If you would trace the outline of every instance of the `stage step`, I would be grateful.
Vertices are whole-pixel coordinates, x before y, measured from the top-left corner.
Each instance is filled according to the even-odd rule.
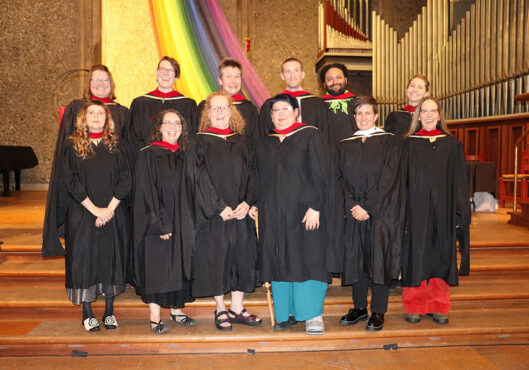
[[[523,270],[529,269],[529,247],[504,247],[502,248],[479,248],[471,251],[471,271]],[[0,279],[4,277],[51,277],[64,276],[64,258],[54,258],[52,259],[43,259],[35,261],[24,261],[10,260],[0,263]]]
[[[27,317],[71,318],[79,316],[80,309],[69,302],[65,290],[63,280],[58,280],[51,284],[45,281],[35,280],[13,284],[2,283],[3,287],[0,291],[0,317]],[[461,277],[459,286],[451,288],[451,300],[455,308],[474,309],[492,307],[492,300],[501,303],[505,300],[524,302],[529,299],[529,270],[521,271],[477,271],[469,276]],[[116,299],[115,303],[116,311],[120,317],[137,319],[147,315],[148,308],[135,293],[133,287],[128,287],[125,292]],[[325,312],[329,314],[343,314],[352,306],[351,287],[345,286],[329,286],[325,301]],[[262,286],[253,293],[246,295],[244,301],[249,310],[260,315],[269,316],[265,290]],[[191,315],[199,317],[209,317],[215,308],[214,300],[210,298],[198,298],[193,302],[186,305],[186,311]],[[401,287],[397,287],[391,290],[389,301],[389,312],[402,309]],[[101,298],[94,305],[94,309],[102,309],[105,301]],[[230,298],[228,294],[225,302],[230,303]],[[496,308],[504,307],[496,304]]]
[[[0,356],[33,355],[68,355],[74,350],[87,352],[91,355],[103,354],[212,353],[233,353],[250,351],[263,352],[334,350],[381,348],[385,345],[395,345],[401,348],[422,346],[431,347],[462,345],[512,344],[527,343],[529,328],[529,307],[505,309],[501,312],[488,311],[464,312],[451,312],[449,325],[437,325],[429,318],[425,316],[419,324],[405,323],[403,313],[388,313],[383,331],[369,332],[365,330],[365,321],[349,327],[339,325],[339,316],[325,316],[325,334],[321,336],[306,336],[304,323],[300,323],[283,332],[273,332],[269,319],[265,317],[262,327],[247,327],[243,325],[235,325],[232,332],[221,332],[215,328],[211,318],[197,318],[198,326],[185,328],[166,320],[170,330],[166,335],[154,335],[149,328],[147,319],[119,320],[120,327],[116,330],[87,333],[81,326],[80,319],[60,320],[0,320]]]

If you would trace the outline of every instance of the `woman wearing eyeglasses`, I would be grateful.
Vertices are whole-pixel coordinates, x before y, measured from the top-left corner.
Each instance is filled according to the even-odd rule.
[[[218,330],[232,331],[232,324],[244,324],[250,326],[258,326],[263,322],[258,316],[248,313],[243,305],[243,293],[254,291],[257,285],[256,274],[256,237],[254,223],[247,215],[253,197],[250,179],[250,155],[244,135],[244,121],[233,104],[230,96],[221,92],[215,92],[207,98],[201,118],[199,132],[191,143],[186,158],[186,179],[188,192],[195,204],[194,216],[196,232],[192,276],[192,292],[194,297],[202,297],[213,296],[216,304],[215,323]],[[224,295],[231,291],[231,307],[227,310],[224,301]]]
[[[130,116],[127,125],[127,137],[129,142],[132,146],[132,152],[133,156],[143,147],[147,144],[150,133],[154,124],[158,119],[159,113],[163,110],[172,108],[178,111],[184,118],[188,124],[190,136],[196,133],[197,115],[197,108],[195,100],[189,98],[183,95],[175,89],[175,84],[180,75],[180,64],[172,57],[164,56],[159,62],[155,74],[157,85],[156,89],[142,96],[135,98],[132,102],[130,108]]]
[[[69,103],[61,119],[52,165],[48,191],[43,232],[43,242],[42,253],[44,257],[53,257],[65,254],[61,245],[57,242],[63,226],[66,208],[64,204],[59,204],[58,200],[62,197],[58,194],[61,190],[58,183],[65,153],[65,146],[69,137],[76,131],[75,123],[82,108],[90,99],[103,102],[110,112],[114,126],[113,130],[118,137],[124,138],[124,130],[128,109],[115,101],[115,85],[111,73],[105,65],[97,64],[92,66],[88,76],[87,85],[82,99],[75,99]]]
[[[428,314],[437,324],[447,324],[450,305],[449,286],[458,285],[456,238],[456,229],[460,228],[467,233],[470,222],[471,213],[464,153],[461,142],[449,134],[441,105],[437,99],[427,96],[419,102],[405,141],[407,184],[407,230],[402,256],[403,303],[407,322],[416,323],[420,321],[422,316]],[[463,256],[461,267],[468,266],[468,256]]]
[[[256,220],[258,212],[259,240],[259,275],[261,281],[271,281],[276,322],[273,329],[277,331],[287,329],[298,321],[306,321],[306,333],[312,335],[320,335],[324,333],[323,312],[323,304],[330,276],[326,267],[326,254],[332,247],[334,234],[330,229],[330,192],[333,188],[330,173],[331,166],[326,145],[322,135],[318,129],[312,126],[297,122],[299,107],[297,99],[287,94],[279,94],[271,99],[271,116],[274,127],[273,131],[256,142],[254,157],[255,204],[250,211],[250,216]]]
[[[160,307],[170,308],[170,319],[183,326],[196,326],[196,321],[183,313],[182,309],[186,303],[193,301],[190,290],[190,273],[192,241],[188,243],[187,232],[193,228],[189,206],[186,197],[182,195],[183,169],[183,162],[189,139],[186,121],[176,110],[169,109],[161,112],[159,121],[155,123],[149,139],[150,145],[139,152],[135,165],[133,199],[133,243],[134,285],[143,302],[149,304],[151,329],[156,334],[162,334],[168,331],[168,327],[161,320]]]

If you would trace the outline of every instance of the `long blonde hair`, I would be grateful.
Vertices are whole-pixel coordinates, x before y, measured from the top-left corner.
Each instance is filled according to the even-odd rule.
[[[217,96],[221,96],[226,97],[229,107],[230,111],[230,115],[229,128],[233,131],[237,133],[242,135],[244,132],[245,124],[244,120],[238,111],[233,104],[231,97],[227,94],[223,92],[215,92],[210,94],[206,100],[204,108],[201,114],[199,129],[198,131],[201,132],[206,130],[212,127],[209,115],[211,106],[211,99]]]
[[[104,126],[102,140],[104,144],[111,153],[117,151],[118,137],[114,130],[114,123],[109,110],[105,104],[100,101],[91,100],[86,102],[77,116],[76,127],[74,134],[69,137],[78,156],[86,159],[89,155],[94,154],[94,151],[90,141],[90,132],[86,120],[87,111],[90,106],[95,105],[102,107],[105,111],[105,124]]]
[[[430,96],[426,96],[420,101],[413,115],[412,122],[410,128],[405,137],[409,137],[422,128],[422,124],[420,121],[420,113],[424,102],[430,100],[434,102],[437,106],[438,111],[439,115],[439,119],[436,127],[437,129],[445,132],[446,134],[451,135],[448,129],[445,119],[444,112],[440,103],[436,98]]]

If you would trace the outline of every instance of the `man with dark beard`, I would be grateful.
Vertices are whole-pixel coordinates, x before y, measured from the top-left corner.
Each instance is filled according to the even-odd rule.
[[[344,64],[334,63],[325,66],[320,73],[320,78],[328,94],[322,97],[328,108],[328,117],[330,145],[335,147],[340,140],[352,136],[357,129],[354,117],[353,103],[355,95],[346,90],[347,82],[347,77],[348,71]]]

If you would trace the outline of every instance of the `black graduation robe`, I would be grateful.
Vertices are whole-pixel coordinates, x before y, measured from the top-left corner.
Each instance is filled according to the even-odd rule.
[[[175,109],[183,116],[188,125],[189,136],[191,136],[197,132],[198,124],[197,108],[195,100],[186,97],[175,91],[165,94],[157,90],[155,90],[133,100],[130,107],[130,113],[127,122],[127,133],[133,159],[139,150],[147,145],[148,139],[152,130],[154,120],[157,120],[160,112],[166,109]]]
[[[197,231],[193,256],[192,271],[192,291],[194,297],[222,295],[232,290],[252,292],[258,284],[256,278],[257,245],[254,221],[248,216],[241,220],[223,221],[219,214],[228,206],[234,210],[241,202],[245,201],[252,206],[253,191],[250,175],[250,155],[246,138],[236,133],[224,135],[206,131],[199,133],[191,140],[185,161],[186,185],[186,194],[191,194],[194,204],[193,217]]]
[[[68,194],[65,227],[65,247],[66,251],[65,268],[66,288],[79,289],[85,289],[99,283],[121,286],[125,286],[129,246],[129,238],[130,228],[126,204],[130,195],[132,184],[130,165],[126,149],[121,144],[116,152],[110,153],[101,141],[98,146],[94,146],[95,154],[84,160],[77,155],[71,143],[67,144],[63,174],[61,181]],[[96,218],[80,203],[88,197],[98,207],[106,207],[114,196],[121,201],[115,211],[114,217],[106,224],[98,229],[95,225]]]
[[[327,255],[329,251],[333,247],[334,233],[329,219],[332,205],[329,200],[333,198],[329,190],[333,189],[328,148],[319,130],[313,126],[302,125],[287,134],[282,144],[274,132],[258,140],[255,147],[253,170],[256,184],[256,203],[259,213],[258,223],[259,237],[259,268],[261,281],[282,281],[301,282],[309,280],[328,282],[329,274]],[[302,220],[309,207],[320,212],[320,228],[308,232]]]
[[[384,130],[393,134],[398,137],[402,137],[407,134],[409,130],[411,125],[413,112],[410,112],[404,109],[400,109],[389,113],[384,123]]]
[[[461,142],[450,135],[444,134],[432,137],[413,135],[404,140],[405,147],[407,180],[407,229],[402,260],[402,276],[403,286],[417,287],[422,281],[431,278],[440,278],[450,285],[458,285],[456,238],[456,226],[466,227],[470,224],[471,218],[470,200],[464,152]]]
[[[353,107],[355,96],[351,93],[346,91],[343,95],[335,96],[329,94],[322,97],[323,100],[327,106],[330,144],[332,147],[336,148],[340,140],[350,137],[358,130],[356,124],[354,117],[354,111]]]
[[[70,136],[75,132],[75,125],[77,116],[81,109],[88,100],[86,99],[77,99],[68,104],[61,120],[53,158],[48,190],[43,229],[42,257],[54,257],[66,254],[58,238],[64,234],[62,230],[64,223],[66,210],[64,205],[60,204],[59,199],[64,199],[64,189],[61,189],[59,182],[64,161],[65,149]],[[112,118],[115,124],[115,132],[122,138],[126,135],[125,130],[125,124],[129,109],[117,103],[112,103],[105,103],[111,112]]]
[[[299,121],[309,125],[315,126],[323,136],[326,142],[330,142],[328,122],[327,106],[320,97],[315,96],[308,92],[302,91],[292,92],[285,89],[282,93],[291,95],[297,99],[300,107],[300,117],[297,117]],[[259,127],[260,136],[265,136],[269,134],[274,127],[271,117],[271,98],[264,102],[260,109],[259,122]]]
[[[345,238],[343,262],[344,266],[342,283],[347,285],[355,283],[362,277],[367,277],[375,284],[382,284],[390,287],[392,279],[398,279],[401,265],[401,252],[404,232],[405,194],[401,179],[401,146],[399,140],[392,134],[384,132],[376,132],[367,136],[355,135],[340,141],[337,152],[337,162],[340,182],[343,189],[345,202],[341,212],[345,218]],[[351,214],[351,209],[358,205],[368,212],[370,218],[365,221],[357,221]]]
[[[183,289],[189,292],[189,283],[191,272],[191,258],[193,243],[188,237],[190,233],[182,232],[182,230],[188,231],[193,229],[189,205],[182,193],[184,154],[181,150],[173,151],[158,145],[152,145],[141,150],[135,164],[132,208],[133,226],[133,234],[132,253],[134,269],[134,283],[138,295],[142,295],[172,292]],[[162,240],[159,235],[173,234],[169,240]]]
[[[258,110],[254,103],[244,97],[240,94],[236,94],[232,96],[233,104],[241,115],[245,122],[245,128],[244,133],[245,137],[249,138],[252,142],[256,140],[259,136],[259,130],[258,126],[259,122]],[[203,108],[204,110],[205,101],[202,101],[198,106],[198,113],[199,121],[202,114]]]

